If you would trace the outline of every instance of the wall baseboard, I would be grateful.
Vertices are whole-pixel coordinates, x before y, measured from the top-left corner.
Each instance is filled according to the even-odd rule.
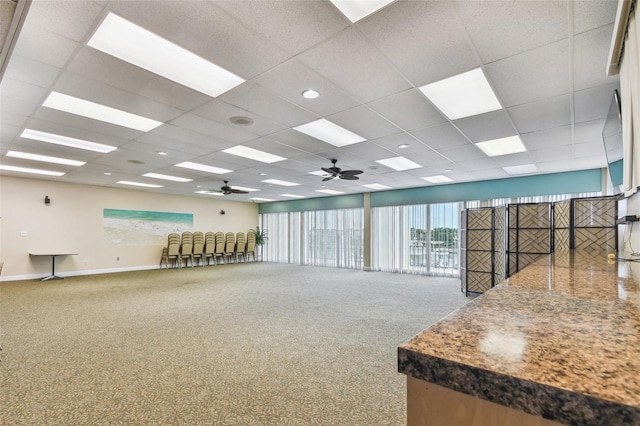
[[[160,269],[159,265],[155,264],[156,265],[150,265],[105,269],[85,270],[60,272],[56,271],[56,275],[63,277],[68,277],[90,275],[111,273],[136,271],[145,270]],[[47,275],[39,273],[39,274],[16,275],[0,277],[0,282],[31,280],[41,279]]]

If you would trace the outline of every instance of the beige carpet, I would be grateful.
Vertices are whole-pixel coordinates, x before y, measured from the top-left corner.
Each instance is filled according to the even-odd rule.
[[[0,338],[3,348],[0,366],[0,425],[399,425],[405,424],[405,376],[396,373],[396,349],[399,344],[467,302],[454,279],[265,263],[245,264],[74,277],[61,281],[25,281],[0,283]]]

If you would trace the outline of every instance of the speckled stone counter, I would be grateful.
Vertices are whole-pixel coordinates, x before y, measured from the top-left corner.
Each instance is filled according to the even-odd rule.
[[[544,257],[400,346],[398,350],[398,372],[446,388],[561,423],[579,425],[640,425],[640,262],[609,262],[605,253],[590,254],[571,251],[568,255],[554,254]]]

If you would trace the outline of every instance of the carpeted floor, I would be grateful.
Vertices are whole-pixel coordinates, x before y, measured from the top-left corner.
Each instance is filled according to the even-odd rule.
[[[459,291],[459,280],[418,276],[265,263],[250,263],[199,268],[131,272],[68,278],[62,281],[25,281],[0,283],[0,341],[3,347],[0,369],[0,425],[405,425],[405,376],[396,373],[396,348],[400,344],[468,301]]]

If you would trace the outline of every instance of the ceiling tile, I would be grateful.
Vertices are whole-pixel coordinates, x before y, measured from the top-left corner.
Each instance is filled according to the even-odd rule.
[[[404,130],[413,130],[422,127],[442,123],[448,121],[445,117],[429,103],[422,93],[415,89],[412,89],[369,103],[368,106]]]
[[[557,1],[513,2],[499,1],[489,2],[460,1],[455,3],[459,14],[463,21],[467,32],[474,42],[478,52],[484,63],[488,63],[536,48],[566,38],[568,34],[568,16],[566,3]]]
[[[404,2],[398,1],[383,9],[368,19],[356,25],[369,40],[382,51],[397,68],[417,87],[475,68],[480,65],[457,14],[454,2],[434,1]]]
[[[618,81],[618,76],[607,76],[605,71],[608,58],[608,51],[611,41],[613,30],[613,25],[608,25],[591,31],[580,34],[574,37],[574,87],[576,91],[582,90],[590,87],[614,83]]]
[[[15,48],[22,52],[25,57],[59,68],[64,68],[65,64],[69,61],[76,49],[80,48],[80,44],[66,37],[61,36],[38,26],[30,26],[28,25],[23,27],[17,42]]]
[[[386,149],[398,156],[402,156],[409,157],[413,154],[426,151],[431,151],[431,148],[414,136],[404,132],[393,135],[377,139],[371,141],[376,145]],[[409,145],[404,148],[400,148],[399,145]]]
[[[505,110],[496,111],[470,117],[454,121],[453,124],[473,142],[481,142],[515,135],[517,132],[513,125],[509,116]]]
[[[400,129],[396,126],[385,119],[367,106],[362,105],[327,117],[326,118],[330,121],[359,135],[367,139],[374,139],[399,133]]]
[[[484,152],[474,145],[469,143],[470,144],[446,148],[438,149],[437,152],[454,162],[467,161],[475,159],[481,159],[486,158],[486,154]]]
[[[247,82],[235,88],[219,97],[219,99],[237,107],[265,117],[288,127],[293,127],[313,121],[319,118],[318,116],[297,106],[290,102],[283,99],[266,89],[252,82]]]
[[[577,34],[610,24],[614,22],[617,8],[617,2],[607,0],[603,1],[587,0],[575,0],[570,3],[570,7],[573,7],[574,21],[573,33]]]
[[[324,142],[295,130],[289,129],[270,135],[269,138],[298,149],[311,153],[315,153],[325,151],[334,148],[334,146],[328,143]]]
[[[354,28],[348,28],[337,35],[299,55],[298,59],[311,68],[348,92],[361,102],[369,102],[410,88],[409,83],[396,71],[395,67]]]
[[[426,144],[428,146],[434,149],[445,149],[458,146],[467,146],[470,142],[455,126],[448,122],[446,123],[420,129],[413,130],[411,133]]]
[[[602,135],[605,119],[600,119],[598,120],[594,120],[592,121],[579,123],[574,126],[574,140],[575,144],[581,144],[591,142],[597,142],[601,144],[603,143]]]
[[[234,145],[255,139],[257,136],[241,127],[230,125],[226,125],[215,122],[193,114],[185,114],[171,121],[170,124],[217,138],[217,139],[226,141]]]
[[[156,101],[125,90],[72,73],[65,73],[53,86],[53,90],[68,95],[76,97],[155,120],[165,122],[177,117],[184,113],[184,110],[171,106],[171,104]],[[173,100],[166,100],[172,102]]]
[[[555,128],[521,134],[521,138],[528,151],[545,150],[549,154],[555,148],[572,144],[572,131],[571,126],[564,126]]]
[[[297,59],[293,58],[255,78],[254,82],[270,90],[279,96],[305,109],[320,115],[329,115],[358,106],[360,103],[345,91],[322,76],[312,71]],[[315,99],[307,99],[302,96],[304,90],[313,89],[319,92],[320,96]]]
[[[297,3],[295,8],[287,2],[279,2],[273,1],[257,2],[219,1],[215,5],[224,10],[236,19],[263,36],[281,47],[293,56],[311,47],[346,27],[348,23],[339,11],[328,2],[309,1]]]
[[[594,87],[589,89],[578,91],[574,93],[574,101],[575,121],[577,123],[606,117],[612,100],[614,91],[619,89],[619,83],[617,83]]]
[[[570,68],[569,41],[565,39],[560,41],[488,64],[486,68],[487,74],[504,106],[508,107],[531,102],[558,95],[569,93],[570,89]]]
[[[564,95],[509,108],[508,111],[520,133],[527,133],[571,124],[570,104],[568,95]]]
[[[84,43],[87,35],[98,23],[104,7],[97,3],[88,1],[62,0],[41,2],[37,7],[30,7],[28,13],[25,26],[29,26],[34,25],[42,28],[77,42]]]
[[[190,111],[194,114],[213,121],[223,124],[228,125],[232,117],[245,116],[254,120],[253,124],[245,126],[233,125],[239,128],[261,136],[265,136],[285,129],[285,126],[266,118],[216,99],[209,102],[202,106]]]
[[[50,86],[58,76],[60,68],[22,56],[14,54],[11,59],[7,67],[3,78],[7,78],[14,79],[21,82],[34,85],[45,88]]]

